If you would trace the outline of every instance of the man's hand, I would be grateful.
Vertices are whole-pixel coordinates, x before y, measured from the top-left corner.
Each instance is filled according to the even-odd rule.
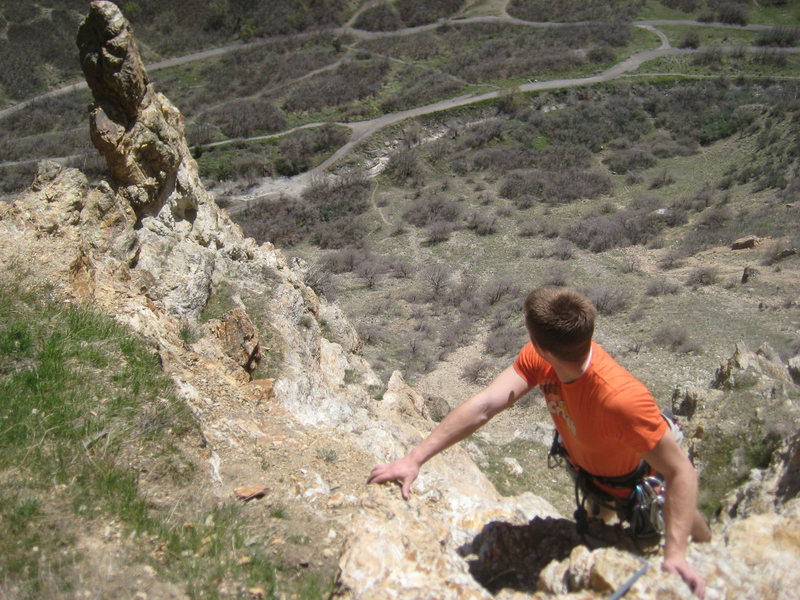
[[[408,500],[410,493],[410,487],[419,474],[420,466],[407,456],[403,458],[388,464],[380,464],[374,467],[368,479],[367,483],[383,483],[389,481],[397,481],[401,483],[401,492],[403,499]]]
[[[705,582],[685,560],[681,559],[665,559],[662,564],[662,570],[680,575],[695,595],[702,600],[705,594]]]

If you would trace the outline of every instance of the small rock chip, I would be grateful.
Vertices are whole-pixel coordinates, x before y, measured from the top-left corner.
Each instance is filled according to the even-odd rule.
[[[254,484],[252,485],[247,485],[238,487],[234,491],[237,497],[243,500],[247,501],[265,496],[269,490],[268,488],[260,484]]]

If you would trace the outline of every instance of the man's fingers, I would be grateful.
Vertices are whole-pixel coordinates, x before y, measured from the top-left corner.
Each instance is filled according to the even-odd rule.
[[[679,563],[675,564],[665,561],[662,565],[663,570],[679,575],[689,587],[696,597],[703,600],[705,593],[705,581],[686,563]]]

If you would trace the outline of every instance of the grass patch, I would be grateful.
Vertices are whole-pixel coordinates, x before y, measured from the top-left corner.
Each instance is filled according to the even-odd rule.
[[[129,563],[148,563],[156,567],[161,577],[183,587],[190,598],[205,599],[246,593],[251,588],[261,588],[264,597],[320,598],[330,593],[332,581],[315,574],[290,572],[272,556],[263,529],[249,523],[240,505],[221,503],[209,508],[156,508],[142,491],[140,468],[134,469],[128,458],[134,453],[137,465],[148,464],[145,473],[158,473],[159,488],[191,485],[195,470],[179,446],[197,428],[186,405],[172,395],[172,384],[149,346],[110,318],[90,308],[63,306],[48,299],[47,290],[26,288],[17,281],[0,282],[0,448],[0,519],[4,533],[0,538],[0,567],[4,590],[12,590],[15,598],[71,597],[92,577],[85,573],[87,557],[75,542],[112,520],[121,524]]]
[[[749,46],[754,45],[760,32],[737,28],[729,28],[709,27],[690,23],[685,25],[661,25],[657,28],[664,33],[673,47],[681,47],[688,34],[696,34],[699,46],[719,45],[724,46]]]
[[[218,319],[228,312],[236,308],[233,298],[234,291],[230,284],[223,280],[213,286],[212,294],[210,296],[200,315],[200,322],[204,323],[214,319]]]

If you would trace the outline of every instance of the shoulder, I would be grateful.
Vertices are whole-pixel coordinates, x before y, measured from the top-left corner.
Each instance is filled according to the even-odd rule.
[[[513,364],[514,370],[532,385],[536,385],[536,380],[543,369],[545,369],[548,365],[536,351],[531,342],[528,342],[519,353]]]
[[[606,351],[599,344],[593,343],[592,348],[592,361],[590,367],[590,371],[597,377],[603,380],[605,385],[613,389],[617,388],[628,391],[635,389],[639,389],[649,394],[645,385],[641,382],[625,368],[621,365]]]

